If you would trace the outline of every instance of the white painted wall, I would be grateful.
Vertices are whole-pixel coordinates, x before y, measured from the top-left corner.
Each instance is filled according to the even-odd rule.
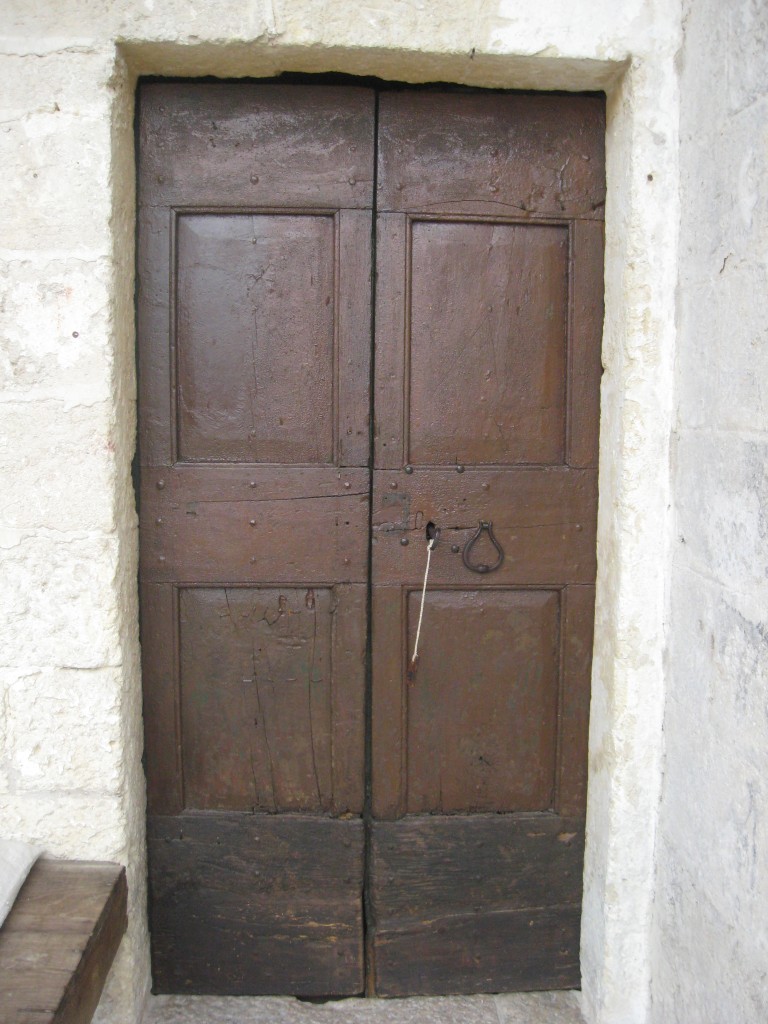
[[[137,1019],[147,988],[140,705],[135,582],[137,539],[129,470],[134,445],[132,96],[137,73],[269,76],[282,70],[341,71],[412,81],[440,80],[516,88],[607,89],[609,96],[605,371],[602,400],[598,597],[590,761],[590,796],[582,953],[585,1012],[593,1024],[646,1024],[649,1016],[655,828],[660,789],[671,504],[669,445],[672,428],[678,226],[678,76],[674,58],[680,43],[680,0],[381,0],[374,4],[351,0],[69,0],[3,0],[0,51],[0,183],[2,287],[0,310],[0,549],[3,555],[0,582],[0,829],[40,842],[53,854],[117,859],[129,864],[131,926],[99,1015],[105,1023],[129,1024]],[[700,89],[706,105],[710,83]]]
[[[654,921],[652,1021],[659,1024],[762,1024],[768,1018],[768,488],[768,6],[761,0],[685,0],[685,41],[680,55],[681,125],[681,221],[676,382],[677,406],[673,454],[676,523],[670,574],[671,605],[665,725],[666,759],[657,851],[658,877]]]

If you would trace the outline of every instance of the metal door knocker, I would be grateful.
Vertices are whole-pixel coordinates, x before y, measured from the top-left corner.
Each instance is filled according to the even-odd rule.
[[[484,574],[496,571],[503,563],[505,555],[503,549],[494,535],[491,521],[487,522],[480,520],[478,529],[464,547],[462,557],[464,565],[473,572]],[[488,538],[498,554],[496,561],[492,564],[479,563],[475,564],[471,563],[470,556],[473,547],[480,538],[483,532],[487,532]]]

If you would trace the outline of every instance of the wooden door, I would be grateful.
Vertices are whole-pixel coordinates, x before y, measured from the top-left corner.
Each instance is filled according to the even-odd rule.
[[[364,724],[369,492],[370,275],[374,97],[370,90],[156,84],[141,89],[139,271],[142,649],[144,658],[150,911],[155,990],[215,993],[348,993],[363,988]]]
[[[595,553],[602,254],[602,102],[583,97],[400,93],[381,96],[379,122],[375,428],[373,503],[373,793],[370,871],[370,940],[375,990],[387,995],[577,986]],[[415,680],[409,683],[405,670],[414,645],[429,521],[442,531],[432,559]]]
[[[153,977],[156,991],[338,995],[366,990],[384,995],[577,985],[594,570],[602,235],[602,103],[598,98],[414,92],[279,85],[153,85],[141,93],[139,275],[142,610]],[[442,530],[433,557],[416,678],[407,680],[430,520]],[[375,351],[375,417],[369,425],[370,354]],[[368,623],[373,660],[366,698]],[[375,318],[371,317],[371,266],[375,257]]]

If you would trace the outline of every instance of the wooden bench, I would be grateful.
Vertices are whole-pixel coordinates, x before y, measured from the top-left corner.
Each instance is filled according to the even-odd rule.
[[[91,1020],[101,995],[105,980],[127,925],[127,888],[124,867],[107,863],[40,860],[32,868],[0,932],[0,1024],[85,1024]]]

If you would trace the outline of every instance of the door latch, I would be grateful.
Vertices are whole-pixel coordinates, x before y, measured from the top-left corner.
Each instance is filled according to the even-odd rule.
[[[462,555],[462,559],[465,566],[472,571],[481,574],[486,574],[496,571],[504,561],[505,554],[503,549],[493,533],[492,522],[480,520],[478,529],[464,547]],[[470,556],[473,548],[485,531],[489,540],[495,549],[498,557],[493,564],[480,563],[471,563]]]

